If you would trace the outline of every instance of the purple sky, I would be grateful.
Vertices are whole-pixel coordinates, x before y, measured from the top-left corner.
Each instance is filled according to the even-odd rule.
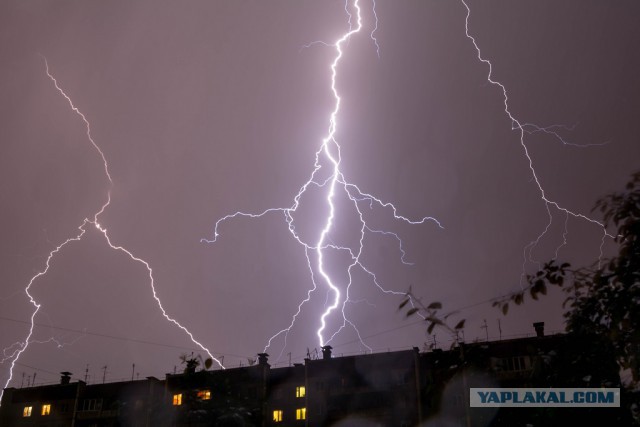
[[[328,132],[333,103],[329,68],[337,51],[314,40],[333,44],[350,28],[343,2],[100,1],[7,1],[0,3],[0,97],[1,138],[0,343],[7,359],[0,365],[0,385],[7,382],[13,354],[26,339],[33,309],[23,289],[45,267],[50,250],[79,233],[78,226],[102,207],[110,187],[99,154],[87,138],[85,125],[46,75],[43,54],[59,84],[91,124],[92,137],[106,156],[113,182],[111,203],[99,218],[114,243],[150,264],[164,309],[228,366],[237,366],[264,349],[269,337],[289,325],[299,303],[313,286],[303,247],[290,235],[282,212],[256,219],[236,218],[220,224],[218,242],[209,245],[217,219],[238,211],[257,213],[269,208],[288,208],[313,171],[315,154]],[[548,228],[531,252],[531,260],[544,261],[555,256],[582,265],[598,259],[603,233],[600,227],[544,204],[516,130],[504,110],[503,90],[487,81],[488,71],[465,32],[466,8],[459,1],[377,2],[379,56],[370,36],[374,23],[370,1],[362,0],[364,29],[345,44],[336,85],[342,99],[335,136],[341,147],[341,170],[348,182],[398,208],[398,213],[414,220],[433,215],[441,224],[410,225],[393,219],[390,209],[360,204],[371,229],[398,233],[409,265],[401,264],[398,242],[390,234],[366,233],[361,260],[385,289],[402,292],[411,287],[425,302],[442,301],[446,310],[464,308],[456,318],[467,318],[466,340],[486,336],[481,326],[486,318],[490,337],[497,337],[500,317],[503,336],[532,332],[532,321],[546,321],[548,330],[563,329],[558,294],[502,315],[485,300],[520,289],[522,271],[534,272],[538,264],[524,261],[525,248]],[[470,2],[469,30],[509,95],[509,111],[520,123],[551,127],[563,140],[541,131],[525,135],[524,141],[545,196],[566,209],[600,219],[591,209],[597,197],[620,189],[640,163],[640,48],[640,2],[557,1]],[[89,364],[89,381],[102,381],[102,367],[107,365],[107,381],[130,377],[133,362],[140,377],[171,372],[180,354],[198,350],[185,333],[165,320],[153,296],[147,269],[121,251],[111,250],[102,234],[91,225],[80,241],[68,244],[51,259],[49,272],[34,281],[30,292],[41,305],[31,343],[15,365],[13,387],[36,371],[36,383],[56,382],[59,371],[70,370],[81,380]],[[361,270],[354,269],[346,313],[374,352],[424,345],[426,328],[396,310],[402,296],[384,295]],[[268,350],[273,365],[299,361],[318,346],[319,315],[333,297],[314,268],[317,286],[286,340],[279,336]],[[327,188],[305,192],[293,221],[303,240],[316,243],[328,211],[321,192]],[[354,248],[359,238],[359,224],[353,206],[338,196],[335,225],[327,243]],[[365,351],[352,327],[347,327],[330,342],[337,355]],[[345,251],[326,250],[327,270],[341,288],[347,280]],[[334,332],[340,324],[334,310],[326,329]],[[436,340],[447,347],[451,338],[438,330]]]

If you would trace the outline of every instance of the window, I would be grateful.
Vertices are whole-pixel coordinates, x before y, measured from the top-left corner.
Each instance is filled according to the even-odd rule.
[[[296,396],[297,398],[301,398],[305,397],[306,391],[305,386],[298,386],[300,387],[296,387]]]
[[[32,406],[25,406],[23,410],[23,417],[30,417],[32,414]]]
[[[283,418],[283,411],[281,410],[274,410],[273,413],[273,421],[276,422],[282,422]]]
[[[459,407],[463,407],[465,403],[464,396],[461,394],[455,394],[454,397],[453,402],[454,406]]]
[[[249,387],[247,391],[247,396],[251,399],[256,399],[257,397],[257,391],[256,387]]]
[[[178,406],[182,404],[182,394],[174,394],[173,397],[173,404],[174,406]]]
[[[200,390],[202,391],[198,391],[197,396],[199,399],[204,400],[210,400],[211,398],[211,394],[210,390]]]
[[[98,411],[101,409],[102,399],[85,399],[83,402],[82,411]]]
[[[500,360],[500,364],[502,371],[515,372],[522,371],[530,369],[530,360],[528,356],[518,356],[514,357],[504,358]]]
[[[51,405],[49,404],[44,404],[43,406],[42,404],[41,415],[44,416],[50,415],[51,409]]]
[[[299,420],[305,420],[306,418],[306,408],[299,408],[297,409],[296,410],[296,419]]]

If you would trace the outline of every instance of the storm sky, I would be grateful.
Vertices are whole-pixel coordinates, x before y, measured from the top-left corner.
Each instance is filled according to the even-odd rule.
[[[219,224],[217,241],[210,244],[217,219],[238,211],[258,213],[270,208],[288,208],[314,169],[315,154],[327,134],[334,105],[330,77],[336,42],[349,28],[349,17],[342,1],[185,1],[7,1],[0,3],[0,196],[2,200],[0,254],[0,345],[4,350],[0,383],[6,383],[14,353],[25,343],[34,309],[23,289],[46,265],[48,255],[104,205],[110,185],[99,154],[88,139],[85,125],[45,73],[45,56],[52,76],[90,123],[92,138],[104,153],[112,179],[111,202],[99,219],[113,243],[150,264],[163,308],[229,368],[263,351],[270,337],[290,324],[299,304],[317,283],[285,341],[281,334],[267,350],[272,366],[298,362],[318,348],[319,316],[333,297],[315,267],[309,269],[304,248],[295,240],[281,211],[255,219],[237,217]],[[438,218],[415,226],[394,219],[391,208],[360,203],[370,229],[397,233],[403,246],[390,234],[366,233],[361,260],[385,289],[402,293],[410,289],[425,302],[441,301],[446,312],[461,309],[452,319],[466,318],[465,340],[485,339],[484,319],[491,338],[505,337],[532,332],[531,322],[544,321],[551,332],[563,330],[559,292],[503,315],[487,300],[522,289],[522,274],[555,257],[583,266],[616,249],[600,227],[544,203],[531,166],[547,198],[563,208],[601,221],[600,212],[590,212],[598,197],[622,189],[631,173],[640,167],[640,4],[636,1],[470,1],[469,32],[493,67],[492,79],[506,87],[509,111],[525,128],[524,142],[532,164],[506,111],[503,90],[488,81],[489,65],[480,61],[472,40],[465,35],[466,6],[460,1],[377,1],[377,29],[371,1],[362,0],[363,30],[348,40],[337,69],[336,87],[342,100],[335,131],[345,180],[394,207],[408,219]],[[15,365],[12,386],[20,386],[36,373],[36,384],[55,382],[60,371],[72,371],[75,378],[101,382],[105,365],[107,381],[132,377],[161,376],[180,367],[179,354],[204,354],[182,330],[165,320],[153,296],[147,268],[124,253],[110,248],[103,234],[90,225],[81,240],[69,243],[51,258],[48,272],[35,280],[29,290],[40,306],[31,342]],[[355,268],[345,313],[358,329],[365,347],[350,324],[329,342],[337,354],[404,349],[433,342],[424,325],[396,310],[403,296],[382,293],[363,270]],[[319,189],[313,187],[301,199],[292,221],[304,242],[316,243],[329,211]],[[338,196],[334,228],[328,237],[330,245],[357,247],[360,225],[354,207]],[[327,250],[327,270],[342,290],[348,280],[346,251]],[[328,319],[327,331],[336,331],[343,321],[337,309]],[[451,345],[451,337],[437,329],[435,339],[443,349]]]

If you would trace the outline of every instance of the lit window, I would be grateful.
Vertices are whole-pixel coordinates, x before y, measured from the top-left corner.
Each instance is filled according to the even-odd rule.
[[[173,404],[174,406],[178,406],[182,404],[182,394],[174,394],[173,397]]]
[[[296,397],[299,398],[305,397],[306,391],[305,387],[303,386],[298,386],[300,387],[296,387]]]
[[[50,415],[51,409],[51,405],[49,404],[44,404],[43,406],[42,404],[41,415],[44,416]]]
[[[204,400],[210,400],[211,398],[211,394],[210,390],[200,390],[202,391],[198,391],[197,396],[199,399]]]
[[[283,411],[281,410],[274,410],[273,413],[273,421],[276,422],[282,422],[283,418]]]
[[[306,418],[306,408],[299,408],[297,409],[296,410],[296,419],[299,420],[305,420]]]
[[[30,417],[32,414],[32,406],[25,406],[23,412],[23,417]]]

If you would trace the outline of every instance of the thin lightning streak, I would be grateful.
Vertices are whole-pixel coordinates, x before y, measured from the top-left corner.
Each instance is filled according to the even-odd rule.
[[[559,141],[562,145],[580,148],[603,146],[607,145],[611,142],[609,141],[598,143],[578,144],[570,142],[563,138],[560,133],[560,130],[569,131],[573,131],[576,126],[554,125],[543,127],[530,123],[521,123],[522,130],[530,135],[536,133],[544,133]],[[518,126],[511,129],[514,130],[518,129]]]
[[[466,36],[472,43],[476,51],[478,60],[488,66],[487,81],[491,84],[500,88],[503,98],[504,111],[511,121],[513,130],[519,131],[519,142],[527,159],[530,172],[540,194],[540,198],[545,204],[548,213],[549,221],[541,234],[524,248],[524,258],[523,265],[532,260],[531,255],[532,251],[546,234],[551,225],[553,217],[550,210],[552,206],[559,211],[578,219],[584,220],[600,227],[603,233],[602,242],[608,237],[611,238],[615,237],[608,233],[604,224],[596,220],[563,207],[559,203],[548,198],[535,170],[532,158],[525,142],[525,134],[529,134],[533,131],[550,133],[560,140],[563,144],[570,145],[576,145],[568,143],[563,139],[551,128],[544,128],[528,123],[523,123],[516,118],[511,112],[509,106],[509,99],[506,87],[500,82],[493,79],[493,66],[490,61],[482,56],[481,50],[475,39],[469,32],[469,23],[471,11],[465,0],[460,0],[466,9],[465,26],[465,32]],[[524,268],[521,277],[521,286],[525,278]],[[601,246],[600,258],[602,258],[602,244]]]
[[[75,237],[69,238],[53,250],[50,253],[46,260],[44,270],[32,277],[25,289],[25,292],[30,302],[35,308],[35,309],[30,317],[30,328],[24,343],[19,343],[19,348],[10,357],[11,362],[9,372],[9,376],[0,394],[0,401],[4,393],[4,389],[7,388],[13,377],[13,371],[18,360],[22,354],[28,347],[34,331],[35,318],[42,305],[38,303],[31,294],[30,291],[32,285],[39,277],[43,276],[48,272],[52,258],[69,243],[75,241],[79,241],[85,233],[84,226],[87,222],[86,218],[84,222],[79,228],[81,232]],[[7,361],[6,357],[2,362]]]
[[[51,74],[46,56],[40,55],[43,59],[47,76],[53,83],[57,91],[65,98],[71,109],[75,113],[81,118],[85,125],[87,138],[102,159],[104,172],[109,182],[109,187],[106,194],[106,200],[99,210],[93,215],[93,219],[85,218],[82,224],[78,227],[80,231],[77,235],[66,240],[49,253],[45,263],[45,268],[30,279],[24,290],[30,302],[35,308],[30,318],[30,328],[24,342],[15,343],[3,351],[3,358],[0,363],[11,360],[8,379],[3,388],[6,388],[13,378],[13,370],[19,358],[27,349],[32,341],[35,325],[35,319],[42,306],[33,296],[30,291],[36,280],[47,274],[50,268],[52,259],[66,246],[71,243],[80,241],[87,231],[85,227],[90,223],[102,234],[111,249],[125,253],[130,259],[144,265],[147,270],[153,295],[164,317],[185,332],[194,343],[222,367],[221,362],[213,356],[205,346],[195,339],[191,332],[176,320],[168,315],[161,302],[156,292],[152,269],[146,261],[133,255],[130,251],[121,246],[114,245],[111,241],[106,228],[100,224],[98,218],[111,203],[111,193],[114,183],[109,170],[107,159],[103,152],[93,138],[91,132],[91,126],[85,115],[76,107],[71,99],[60,86],[56,78]],[[18,349],[11,352],[12,347]],[[2,398],[3,390],[0,394],[0,399]]]
[[[563,231],[562,235],[563,241],[556,249],[555,254],[553,260],[557,260],[559,255],[559,251],[565,246],[567,245],[568,225],[569,215],[565,213],[565,218]]]
[[[176,320],[168,315],[162,304],[162,303],[156,292],[153,272],[149,264],[144,260],[135,256],[128,250],[121,246],[114,245],[107,233],[107,229],[98,222],[98,218],[110,204],[111,200],[111,190],[113,187],[113,181],[109,172],[108,163],[104,154],[92,137],[91,134],[90,124],[82,112],[75,106],[70,98],[59,85],[54,76],[50,73],[47,60],[43,57],[45,63],[47,76],[51,79],[57,89],[65,98],[74,112],[75,112],[81,117],[85,124],[87,129],[87,136],[93,146],[99,153],[102,159],[105,173],[109,180],[110,186],[107,192],[107,201],[95,215],[93,221],[85,220],[85,224],[90,223],[103,234],[108,244],[111,249],[123,252],[133,260],[144,265],[147,270],[154,299],[157,303],[164,317],[185,332],[195,344],[205,352],[222,367],[222,365],[210,352],[205,346],[195,339],[190,331]],[[84,229],[81,228],[84,234]]]
[[[352,277],[353,270],[358,268],[370,277],[377,288],[385,294],[404,295],[404,293],[383,289],[374,272],[367,268],[361,260],[365,236],[377,234],[394,238],[398,241],[401,263],[407,264],[401,238],[395,233],[371,228],[366,223],[363,206],[371,210],[375,207],[390,212],[394,220],[413,225],[434,222],[439,228],[443,228],[439,221],[432,217],[413,219],[400,215],[394,205],[362,191],[354,184],[347,181],[340,167],[341,163],[340,146],[335,137],[338,126],[338,117],[340,112],[341,100],[336,84],[338,76],[338,67],[344,55],[344,48],[349,42],[351,38],[363,30],[362,12],[359,0],[355,0],[351,3],[345,1],[345,11],[348,21],[348,30],[335,43],[316,41],[303,46],[303,49],[318,44],[335,49],[335,56],[330,66],[330,89],[334,99],[334,107],[330,114],[328,131],[315,155],[314,168],[308,180],[300,187],[290,207],[282,208],[270,208],[257,213],[236,212],[225,216],[216,221],[212,239],[201,239],[202,242],[215,243],[220,236],[219,229],[224,222],[241,217],[255,219],[274,213],[283,214],[290,234],[304,249],[312,285],[299,305],[288,326],[282,329],[268,339],[264,352],[268,349],[276,338],[284,335],[284,345],[279,355],[283,354],[288,334],[293,327],[305,304],[309,303],[313,294],[319,287],[320,280],[327,288],[327,298],[324,311],[318,320],[320,325],[316,332],[320,346],[324,346],[337,336],[347,325],[355,331],[361,344],[371,352],[370,346],[366,345],[356,325],[347,317],[346,310],[350,290],[353,282]],[[326,192],[325,199],[328,213],[323,226],[315,243],[306,243],[298,233],[294,224],[294,214],[298,210],[302,196],[311,187],[322,189]],[[330,236],[337,219],[336,200],[337,195],[346,195],[359,219],[359,240],[357,248],[353,249],[334,243]],[[337,282],[326,269],[325,256],[328,250],[333,250],[347,253],[351,260],[346,270],[348,276],[343,295]],[[342,316],[342,324],[326,339],[325,334],[329,317],[338,310]],[[372,6],[372,14],[375,22],[369,36],[376,48],[376,52],[379,57],[379,46],[374,34],[379,25],[374,0]],[[319,180],[317,175],[325,168],[329,168],[329,176]],[[315,265],[312,257],[315,253]]]
[[[378,58],[380,58],[380,47],[378,43],[376,36],[375,38],[375,33],[378,29],[379,20],[378,17],[376,10],[376,4],[375,0],[372,0],[372,12],[374,16],[374,26],[371,32],[370,33],[370,37],[373,41],[375,45]]]

